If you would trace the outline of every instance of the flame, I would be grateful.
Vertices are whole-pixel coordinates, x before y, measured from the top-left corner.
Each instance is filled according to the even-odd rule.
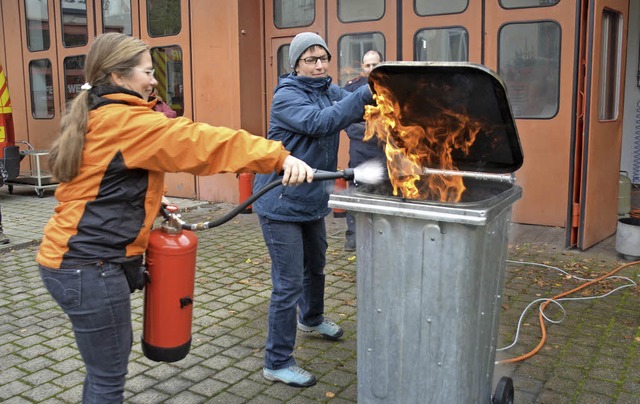
[[[369,140],[375,135],[384,143],[390,181],[393,187],[393,195],[401,194],[404,198],[432,200],[443,202],[459,202],[465,189],[462,176],[433,174],[424,175],[423,167],[446,170],[456,170],[451,153],[458,149],[468,156],[469,150],[482,126],[478,121],[471,120],[467,115],[448,109],[422,97],[409,99],[401,106],[392,92],[376,81],[374,97],[377,105],[366,106],[364,115],[367,125],[364,140]],[[422,93],[422,85],[418,85],[418,93]]]

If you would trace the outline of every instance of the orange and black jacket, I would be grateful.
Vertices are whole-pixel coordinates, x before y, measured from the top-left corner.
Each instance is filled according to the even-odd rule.
[[[217,173],[249,171],[263,173],[281,170],[284,160],[289,153],[280,143],[242,131],[196,123],[185,117],[170,119],[153,110],[156,100],[145,101],[136,94],[121,88],[97,88],[90,89],[92,103],[79,174],[70,181],[59,184],[55,193],[59,202],[54,214],[45,226],[43,239],[36,259],[41,265],[52,268],[71,267],[99,261],[124,262],[144,254],[153,222],[159,211],[163,189],[165,172],[187,172],[196,175],[209,175]]]

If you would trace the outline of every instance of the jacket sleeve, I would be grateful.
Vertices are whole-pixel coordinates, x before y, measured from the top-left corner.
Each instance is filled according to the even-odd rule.
[[[350,140],[363,141],[365,132],[365,123],[363,122],[356,122],[356,123],[349,125],[345,130]]]
[[[196,123],[187,118],[181,117],[170,119],[148,108],[123,106],[112,104],[99,109],[117,108],[102,119],[96,119],[97,125],[109,125],[108,116],[113,117],[113,111],[118,114],[118,121],[128,127],[113,129],[119,138],[118,145],[128,167],[167,172],[186,172],[198,175],[208,175],[226,172],[251,172],[264,173],[279,172],[285,159],[290,153],[277,141],[268,140],[260,136],[253,135],[243,130],[236,130],[224,127],[216,127],[203,123]]]
[[[372,96],[368,86],[364,86],[352,93],[336,86],[339,92],[340,101],[336,101],[331,105],[321,106],[323,102],[328,103],[326,96],[305,93],[292,87],[284,87],[275,93],[272,105],[272,122],[276,122],[283,129],[295,133],[315,137],[320,137],[334,134],[351,124],[363,120],[364,106],[372,102]]]

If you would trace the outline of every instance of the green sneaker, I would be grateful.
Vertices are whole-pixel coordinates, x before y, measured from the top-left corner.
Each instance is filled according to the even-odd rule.
[[[275,370],[263,368],[263,377],[267,380],[281,382],[294,387],[306,387],[314,385],[316,382],[316,377],[309,372],[295,365],[286,368]]]
[[[336,324],[332,322],[325,319],[323,322],[316,326],[307,326],[298,322],[297,326],[300,331],[307,333],[317,332],[326,338],[336,340],[340,338],[343,334],[343,329]]]

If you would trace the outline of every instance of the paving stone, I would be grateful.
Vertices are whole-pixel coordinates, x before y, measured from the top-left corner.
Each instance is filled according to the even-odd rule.
[[[190,391],[183,391],[178,394],[170,396],[172,397],[163,402],[169,404],[191,404],[202,403],[206,402],[206,397],[196,394]]]
[[[165,393],[170,397],[175,397],[181,394],[181,392],[186,392],[187,389],[191,387],[192,383],[190,380],[184,379],[180,377],[174,377],[172,378],[166,379],[154,385],[154,388],[159,390]]]
[[[220,381],[208,378],[195,384],[189,390],[196,393],[207,397],[212,397],[222,392],[227,389],[229,385]]]
[[[217,373],[213,377],[214,379],[219,380],[227,384],[231,385],[245,379],[250,373],[250,372],[234,367],[231,367],[224,369]]]
[[[3,381],[3,387],[0,391],[0,398],[5,399],[9,399],[31,389],[31,386],[24,382],[20,380],[16,380],[8,382],[8,379],[7,382]]]

